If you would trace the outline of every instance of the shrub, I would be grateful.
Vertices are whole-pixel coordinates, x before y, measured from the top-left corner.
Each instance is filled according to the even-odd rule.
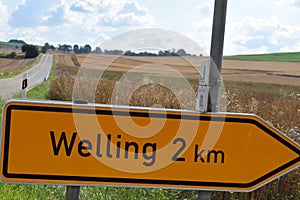
[[[15,58],[17,56],[16,52],[12,52],[6,56],[9,58]]]
[[[24,44],[23,46],[22,44],[22,52],[25,52],[25,58],[34,58],[38,56],[39,55],[39,51],[37,47],[33,45]]]

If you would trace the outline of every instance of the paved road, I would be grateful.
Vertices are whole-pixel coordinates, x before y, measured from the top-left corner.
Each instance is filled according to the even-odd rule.
[[[27,71],[28,73],[28,89],[30,89],[39,84],[43,82],[46,77],[47,80],[52,64],[52,62],[53,56],[49,54],[43,54],[41,58],[39,63]],[[21,86],[23,78],[23,74],[10,78],[4,79],[0,79],[0,97],[7,99],[11,98],[15,93],[21,92]]]

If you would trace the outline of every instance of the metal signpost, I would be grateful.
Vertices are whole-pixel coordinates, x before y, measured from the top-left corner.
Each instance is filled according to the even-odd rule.
[[[265,184],[299,166],[300,160],[300,147],[267,123],[255,115],[222,113],[218,114],[191,112],[182,112],[171,110],[155,110],[148,108],[112,107],[105,105],[94,106],[88,105],[74,105],[66,103],[48,101],[46,102],[22,100],[11,100],[4,106],[3,117],[1,168],[1,176],[4,181],[14,183],[50,183],[72,185],[104,185],[176,188],[185,189],[232,191],[251,191]],[[117,123],[127,123],[129,119],[139,124],[148,124],[150,116],[153,122],[158,123],[163,122],[163,128],[150,139],[132,136],[133,135],[151,134],[152,128],[140,130],[128,125],[128,133],[121,129]],[[216,134],[215,127],[223,125],[217,143],[209,148],[202,145],[208,134]],[[191,137],[195,127],[193,123],[199,123],[195,135]],[[74,115],[80,118],[74,121]],[[90,122],[97,120],[97,125]]]
[[[80,186],[76,186],[68,185],[66,189],[66,200],[79,200],[80,194]],[[74,100],[73,103],[78,104],[88,104],[88,101],[80,100]]]
[[[224,40],[225,30],[226,18],[227,4],[227,0],[215,0],[214,11],[213,25],[212,32],[211,45],[210,56],[211,60],[210,64],[209,81],[209,96],[205,99],[208,99],[207,108],[203,108],[199,107],[200,111],[219,112],[219,93],[221,82],[222,84],[221,78],[222,66],[223,52]],[[211,200],[211,192],[198,192],[198,199],[205,200]]]

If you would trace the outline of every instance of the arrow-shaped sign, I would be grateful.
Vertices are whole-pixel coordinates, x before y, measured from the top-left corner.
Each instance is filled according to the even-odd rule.
[[[141,186],[209,190],[251,191],[294,169],[299,166],[300,158],[299,146],[263,120],[252,114],[214,113],[202,114],[190,111],[152,109],[148,108],[120,107],[104,105],[76,105],[50,101],[44,102],[21,100],[11,100],[4,106],[3,115],[1,176],[4,181],[21,183],[27,182],[87,185],[103,184],[110,185]]]

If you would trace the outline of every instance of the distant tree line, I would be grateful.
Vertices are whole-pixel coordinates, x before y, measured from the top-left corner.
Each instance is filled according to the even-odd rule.
[[[22,45],[21,50],[24,54],[25,52],[25,58],[34,58],[38,56],[40,52],[42,53],[46,53],[49,49],[54,50],[55,50],[55,47],[54,46],[49,44],[50,43],[45,43],[45,45],[41,47],[39,47],[35,45],[25,43],[25,44]],[[15,55],[11,55],[14,56],[15,58]]]
[[[154,53],[150,53],[146,51],[144,52],[142,52],[136,53],[129,50],[125,52],[124,55],[125,56],[158,56],[158,55]]]
[[[47,53],[48,50],[53,50],[54,52],[55,48],[52,44],[51,46],[47,41],[42,48],[41,46],[41,51],[40,49],[41,53]]]
[[[185,50],[184,49],[180,49],[176,51],[177,50],[174,49],[170,50],[166,50],[162,51],[161,49],[158,53],[152,53],[146,52],[148,51],[136,53],[129,50],[124,53],[125,56],[191,56],[191,54],[187,54]]]
[[[51,46],[48,42],[46,43],[40,48],[38,46],[30,44],[26,44],[26,43],[22,45],[21,49],[24,54],[25,52],[25,58],[34,58],[38,56],[40,52],[43,53],[47,53],[48,50],[55,50],[55,48],[52,44]]]
[[[80,46],[76,44],[72,46],[67,44],[63,44],[62,46],[60,43],[57,49],[60,51],[62,51],[65,53],[70,53],[72,52],[76,54],[91,54],[89,53],[96,54],[102,54],[119,55],[123,55],[124,52],[121,50],[115,50],[117,49],[111,50],[106,50],[108,49],[103,50],[99,47],[96,47],[93,51],[92,48],[89,44],[83,45],[85,46]]]
[[[15,43],[22,44],[27,44],[22,40],[12,39],[7,42],[11,43]]]
[[[57,48],[47,42],[42,47],[38,47],[33,45],[26,44],[23,40],[12,39],[8,42],[19,43],[23,44],[22,46],[22,50],[25,54],[25,58],[30,58],[35,57],[37,56],[39,52],[44,53],[48,52],[48,50],[56,50],[61,51],[65,53],[86,54],[105,54],[114,55],[135,56],[191,56],[191,54],[185,53],[187,52],[183,49],[179,49],[177,50],[173,48],[172,50],[161,50],[156,53],[147,52],[147,51],[137,53],[129,50],[125,51],[114,49],[111,50],[107,49],[102,50],[100,47],[96,47],[93,51],[91,45],[87,44],[83,46],[79,46],[78,44],[72,45],[74,46],[67,44],[62,44],[64,45],[59,44]],[[13,57],[16,55],[11,55],[9,56]]]
[[[191,54],[185,53],[187,52],[183,49],[179,49],[177,50],[173,48],[172,50],[161,50],[157,53],[153,53],[145,51],[146,52],[140,52],[138,53],[128,50],[124,52],[124,51],[117,49],[110,49],[112,50],[106,49],[102,50],[100,47],[96,47],[93,51],[91,45],[87,44],[83,46],[79,46],[78,44],[72,45],[74,46],[67,44],[62,44],[64,45],[59,44],[57,49],[65,53],[85,54],[102,54],[115,55],[134,56],[191,56]]]

